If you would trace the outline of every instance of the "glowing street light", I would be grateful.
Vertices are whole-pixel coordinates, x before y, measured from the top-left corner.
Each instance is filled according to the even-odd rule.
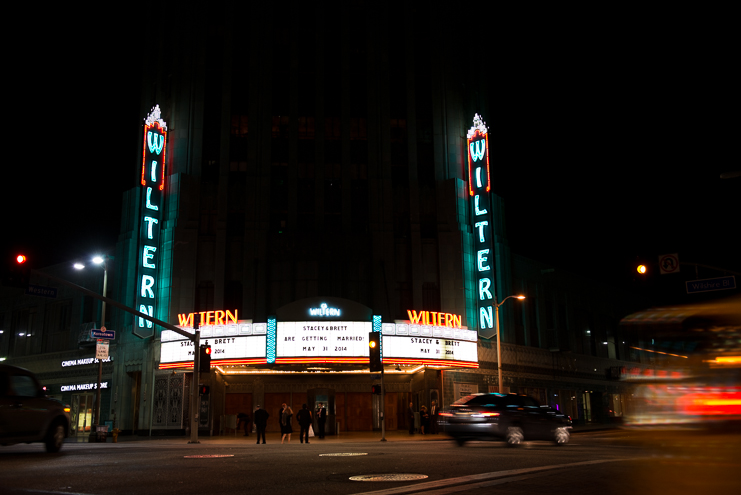
[[[514,298],[521,300],[525,299],[525,295],[512,295],[507,297],[497,304],[496,294],[494,300],[494,304],[496,317],[497,339],[497,356],[498,378],[498,389],[499,393],[503,393],[502,368],[501,345],[501,330],[499,320],[499,308],[507,299]]]

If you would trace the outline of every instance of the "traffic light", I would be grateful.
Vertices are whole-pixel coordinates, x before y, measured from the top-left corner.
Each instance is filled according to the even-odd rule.
[[[26,288],[28,287],[30,275],[30,267],[27,262],[28,260],[26,256],[22,254],[18,254],[14,259],[14,261],[11,266],[7,269],[7,274],[3,273],[3,285],[7,285],[11,287]]]
[[[381,393],[381,386],[379,385],[372,385],[372,393],[375,395],[380,395]]]
[[[376,372],[383,371],[381,340],[381,332],[369,332],[369,356],[370,372]]]
[[[645,265],[641,264],[637,266],[636,271],[640,274],[642,275],[646,273],[647,271],[647,269]]]
[[[211,346],[205,344],[200,346],[200,355],[199,372],[203,372],[207,373],[210,372],[211,362]]]
[[[208,395],[210,391],[210,387],[207,385],[200,385],[199,388],[199,395]]]

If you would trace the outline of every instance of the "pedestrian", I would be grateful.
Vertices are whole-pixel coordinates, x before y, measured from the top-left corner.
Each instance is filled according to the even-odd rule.
[[[278,417],[279,425],[279,430],[282,436],[283,428],[283,412],[286,408],[286,404],[284,402],[281,406],[277,416]]]
[[[427,432],[427,428],[429,423],[429,415],[426,406],[422,405],[420,411],[420,432],[423,436]]]
[[[238,421],[237,430],[239,430],[241,425],[244,425],[244,436],[249,436],[249,432],[251,431],[251,424],[250,417],[247,413],[241,412],[237,416]]]
[[[262,443],[265,444],[266,442],[265,434],[269,413],[258,405],[256,410],[254,413],[254,420],[257,432],[257,444],[261,443],[260,442],[260,438],[262,438]]]
[[[438,428],[438,408],[435,400],[431,401],[430,415],[429,413],[430,419],[430,433],[437,434]]]
[[[283,444],[287,436],[288,442],[286,443],[290,443],[291,435],[292,431],[292,424],[291,424],[293,413],[291,407],[284,404],[284,408],[282,414],[282,432],[281,444]]]
[[[415,426],[415,415],[412,402],[410,402],[409,405],[408,412],[409,434],[412,435],[414,434]]]
[[[309,444],[309,429],[312,423],[312,416],[306,404],[302,404],[302,409],[298,412],[296,417],[298,422],[300,426],[300,440],[303,444],[305,438],[305,443]]]
[[[327,412],[325,408],[323,403],[319,403],[317,409],[316,414],[318,425],[318,438],[324,439],[325,435],[325,428],[327,416]]]

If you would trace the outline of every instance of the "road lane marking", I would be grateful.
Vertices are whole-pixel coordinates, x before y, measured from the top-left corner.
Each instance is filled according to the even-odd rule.
[[[528,475],[544,471],[613,462],[632,460],[638,459],[620,458],[617,459],[612,459],[585,461],[576,463],[545,466],[479,474],[433,481],[400,487],[367,492],[357,493],[353,495],[397,495],[424,491],[426,493],[434,489],[439,489],[456,485],[464,485],[467,490],[473,483],[490,482],[495,479],[500,478],[508,478],[500,481],[503,483],[516,480],[512,477],[517,477],[521,475]]]

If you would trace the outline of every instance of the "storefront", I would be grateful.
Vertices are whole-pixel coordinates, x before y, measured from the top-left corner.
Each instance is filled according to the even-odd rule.
[[[47,395],[70,405],[70,435],[85,437],[93,430],[96,393],[98,382],[98,359],[89,356],[90,351],[78,350],[44,356],[33,356],[16,360],[13,364],[33,371],[44,387]],[[101,384],[101,420],[112,421],[108,413],[112,403],[113,385],[112,376],[115,356],[111,355],[103,361]]]
[[[408,321],[383,322],[380,317],[374,317],[371,309],[352,301],[336,298],[310,298],[295,302],[278,309],[275,316],[262,323],[241,319],[236,310],[218,310],[178,316],[182,329],[191,332],[193,320],[204,322],[200,327],[201,343],[210,345],[212,351],[211,374],[201,374],[199,384],[208,385],[210,393],[201,396],[200,427],[213,433],[225,432],[225,418],[242,412],[251,413],[259,404],[271,414],[267,431],[278,431],[277,415],[281,404],[286,403],[296,411],[306,404],[313,411],[322,403],[328,410],[327,434],[349,431],[369,431],[380,428],[381,401],[383,396],[387,430],[408,429],[406,413],[410,401],[417,410],[423,405],[429,407],[432,400],[441,401],[444,369],[478,369],[477,333],[461,326],[461,316],[448,313],[410,310]],[[160,416],[165,422],[153,422],[154,428],[179,429],[188,424],[187,399],[195,350],[191,341],[172,331],[163,331],[155,393],[162,389],[158,403],[166,410]],[[369,335],[372,331],[382,334],[383,373],[369,373]],[[383,377],[384,396],[373,393],[373,385],[380,385]],[[180,396],[179,404],[164,398]]]

